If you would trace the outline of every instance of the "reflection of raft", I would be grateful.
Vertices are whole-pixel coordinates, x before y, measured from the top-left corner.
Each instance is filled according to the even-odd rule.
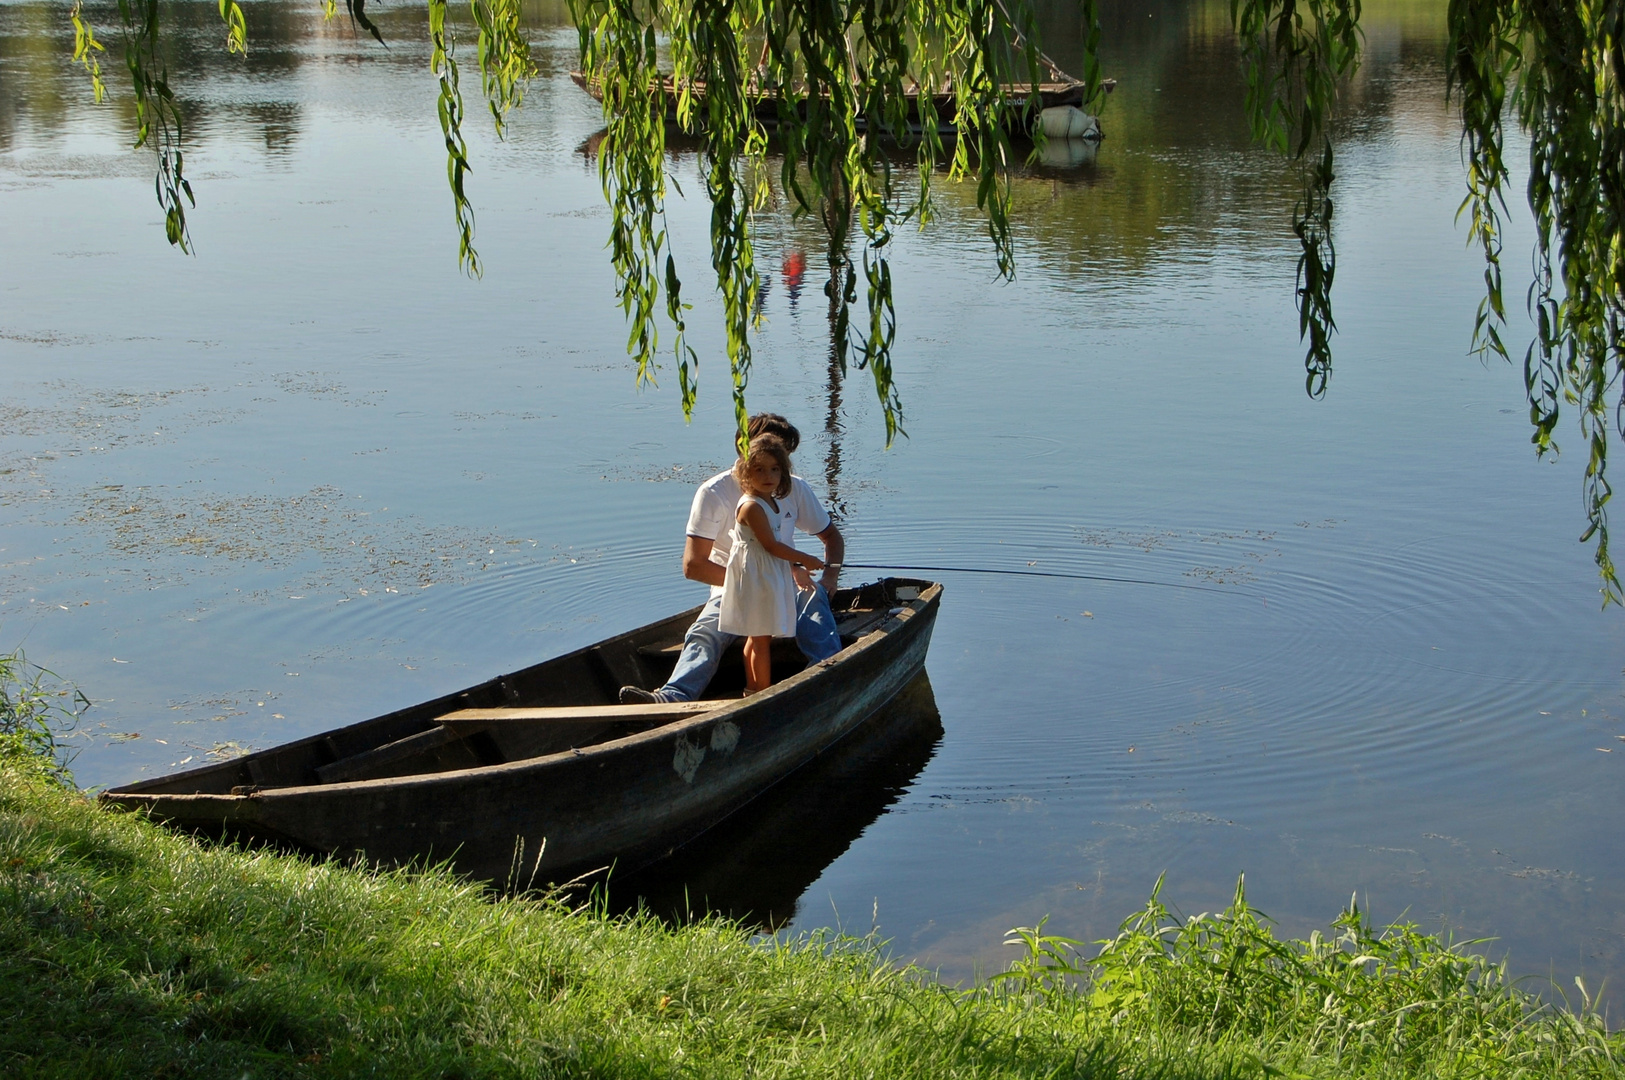
[[[1071,171],[1095,164],[1100,144],[1098,139],[1077,139],[1049,138],[1035,164],[1044,169],[1066,171]]]
[[[809,668],[791,642],[775,659],[777,684],[742,700],[743,672],[736,645],[711,686],[712,699],[674,705],[614,705],[621,684],[656,686],[667,678],[697,608],[549,661],[425,703],[226,762],[104,792],[100,800],[116,808],[145,811],[157,820],[213,836],[228,835],[391,864],[451,859],[460,873],[500,881],[515,871],[516,848],[524,853],[517,884],[562,880],[613,862],[626,871],[648,863],[705,830],[841,739],[908,685],[923,668],[942,588],[929,582],[889,578],[835,597],[844,650]]]
[[[1070,107],[1081,115],[1086,85],[1080,81],[1064,78],[1059,81],[1043,83],[1039,86],[1040,107],[1046,111]],[[765,125],[776,125],[779,119],[779,98],[776,90],[762,89],[755,97],[754,115]],[[931,102],[944,131],[951,131],[956,99],[952,91],[931,94]],[[667,77],[661,80],[669,119],[676,119],[678,91],[673,79]],[[572,71],[569,78],[596,100],[602,101],[602,88],[580,71]],[[917,87],[904,93],[909,98],[911,123],[918,125],[921,93]],[[1031,93],[1028,86],[1009,86],[1005,89],[1011,102],[1025,102]],[[704,81],[695,81],[690,88],[697,107],[703,102],[705,94]],[[1102,80],[1102,89],[1108,94],[1115,88],[1115,79]],[[1093,138],[1099,138],[1097,122]]]

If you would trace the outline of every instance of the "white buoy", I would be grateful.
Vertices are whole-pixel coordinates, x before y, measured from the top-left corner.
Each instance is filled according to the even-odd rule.
[[[1054,139],[1100,140],[1102,135],[1097,118],[1072,105],[1047,107],[1040,112],[1039,125],[1045,136]]]

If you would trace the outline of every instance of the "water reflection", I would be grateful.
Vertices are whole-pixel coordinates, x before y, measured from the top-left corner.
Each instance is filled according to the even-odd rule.
[[[1103,0],[1103,70],[1120,84],[1103,111],[1109,136],[1100,161],[1084,160],[1093,147],[1051,144],[1044,161],[1017,176],[1014,224],[1023,241],[1023,266],[1074,279],[1129,269],[1163,270],[1171,250],[1187,261],[1223,246],[1285,244],[1296,185],[1279,163],[1259,163],[1247,133],[1237,50],[1226,0]],[[192,147],[250,134],[268,158],[287,158],[298,146],[317,106],[362,108],[402,118],[398,104],[416,86],[429,101],[422,8],[412,5],[373,12],[391,48],[380,48],[346,18],[324,20],[317,5],[265,3],[246,8],[250,48],[246,57],[229,57],[221,46],[218,12],[209,0],[165,4],[172,77]],[[135,120],[127,94],[111,73],[109,105],[91,110],[86,79],[70,62],[72,35],[65,3],[0,1],[0,70],[8,93],[0,96],[0,148],[24,142],[40,147],[81,126],[118,132],[111,145],[125,148]],[[1445,4],[1389,1],[1365,4],[1366,60],[1345,98],[1340,131],[1358,136],[1402,114],[1448,128],[1449,109],[1419,110],[1400,96],[1394,70],[1421,61],[1442,75]],[[575,65],[575,37],[563,2],[532,0],[523,5],[542,84]],[[1037,6],[1046,51],[1067,69],[1081,67],[1076,6],[1061,0],[1040,0]],[[937,193],[949,219],[937,233],[975,234],[974,185],[941,185]],[[364,68],[394,84],[357,102],[330,75],[333,67]],[[118,18],[115,4],[88,4],[86,14],[109,40]],[[526,110],[550,109],[548,92],[537,92]],[[512,137],[521,147],[534,133],[521,122]],[[472,188],[478,203],[486,174],[477,171]],[[558,85],[546,89],[573,99],[580,91]],[[1101,213],[1100,198],[1119,196],[1110,213]],[[433,117],[414,115],[411,122],[431,131]],[[674,144],[673,161],[683,161],[683,145]],[[466,45],[473,27],[458,23]],[[1177,230],[1181,244],[1165,242]]]
[[[1036,164],[1040,169],[1069,171],[1095,165],[1098,158],[1100,141],[1085,139],[1048,139]]]
[[[1117,79],[1118,87],[1100,110],[1106,141],[1052,140],[1036,161],[1013,170],[1011,222],[1018,238],[1018,273],[1038,268],[1047,276],[1074,281],[1121,280],[1124,271],[1140,276],[1167,272],[1171,257],[1185,264],[1240,247],[1262,253],[1297,250],[1291,230],[1293,208],[1302,186],[1290,162],[1258,151],[1247,126],[1240,50],[1223,0],[1169,0],[1148,4],[1103,2],[1103,72]],[[1442,99],[1445,47],[1443,3],[1366,5],[1366,53],[1360,70],[1345,89],[1333,134],[1344,145],[1415,120],[1416,99],[1401,92],[1412,80],[1402,73],[1419,69],[1436,73],[1439,105],[1420,121],[1443,132],[1454,122]],[[968,238],[983,232],[974,184],[945,182],[946,160],[933,189],[941,222],[935,231]],[[1056,0],[1038,5],[1047,49],[1065,69],[1082,66],[1076,6]],[[668,147],[673,164],[694,162],[701,147],[699,141],[671,132]],[[812,251],[820,241],[815,214],[790,228]],[[894,147],[897,179],[907,185],[914,150]],[[601,133],[580,144],[584,159],[593,159]],[[965,255],[992,260],[984,246]],[[774,159],[766,172],[776,177],[780,163]],[[1291,296],[1292,281],[1282,281],[1283,295]]]
[[[1187,911],[1223,906],[1243,870],[1258,904],[1295,935],[1323,926],[1357,888],[1374,915],[1500,938],[1519,972],[1615,977],[1625,967],[1622,841],[1593,825],[1622,813],[1622,679],[1625,622],[1596,610],[1594,567],[1573,534],[1583,457],[1533,462],[1519,371],[1464,357],[1483,269],[1451,224],[1462,186],[1458,141],[1442,90],[1443,4],[1366,4],[1367,65],[1348,91],[1340,134],[1339,378],[1326,402],[1304,399],[1293,293],[1290,168],[1249,143],[1224,3],[1106,4],[1107,135],[1095,164],[1016,176],[1017,281],[999,285],[971,185],[939,185],[937,222],[897,233],[898,371],[911,437],[885,450],[867,377],[830,366],[821,223],[777,203],[759,215],[758,249],[777,271],[756,353],[751,399],[801,423],[805,476],[837,499],[852,559],[1100,574],[1212,585],[1219,593],[1051,579],[957,575],[931,650],[944,734],[913,785],[869,825],[795,844],[852,845],[820,872],[792,927],[879,905],[902,951],[958,977],[999,963],[1002,931],[1052,914],[1055,931],[1089,941],[1111,933],[1162,871]],[[566,80],[577,39],[553,7],[531,22],[542,75],[500,146],[469,110],[485,280],[461,277],[418,7],[378,12],[389,50],[301,2],[257,4],[267,69],[223,58],[215,9],[191,4],[200,71],[171,70],[196,122],[199,257],[174,255],[153,223],[150,157],[129,151],[129,117],[89,107],[60,4],[0,0],[0,224],[10,257],[0,263],[0,644],[19,641],[97,699],[74,766],[82,784],[113,784],[176,769],[188,758],[287,741],[567,651],[698,602],[674,554],[694,482],[722,467],[731,416],[703,202],[685,146],[670,165],[689,194],[669,211],[706,366],[695,422],[684,425],[673,386],[635,391],[606,251],[607,214],[593,161],[571,154],[602,122],[595,104]],[[782,917],[793,883],[730,901],[724,851],[689,893]],[[846,791],[792,814],[817,824]],[[777,258],[807,253],[799,287]],[[1064,26],[1046,48],[1068,67]]]
[[[1288,166],[1255,155],[1245,119],[1239,52],[1224,0],[1107,1],[1102,3],[1103,71],[1119,82],[1102,111],[1108,141],[1103,151],[1088,142],[1053,140],[1037,164],[1017,170],[1012,220],[1025,248],[1024,261],[1063,274],[1157,268],[1170,227],[1211,247],[1241,243],[1268,247],[1289,242],[1290,212],[1299,188]],[[286,157],[298,145],[315,108],[338,103],[323,69],[336,64],[377,69],[420,85],[428,102],[426,15],[417,5],[372,12],[390,46],[380,48],[346,19],[325,20],[317,7],[269,2],[246,7],[250,47],[246,57],[229,57],[221,46],[218,11],[203,0],[166,5],[170,71],[191,150],[251,132],[269,158]],[[27,1],[0,3],[0,67],[8,92],[0,98],[0,147],[11,148],[24,130],[36,141],[80,125],[115,128],[122,143],[134,129],[133,104],[108,65],[109,102],[98,110],[88,105],[88,82],[70,61],[73,39],[64,4]],[[1345,96],[1337,128],[1342,136],[1357,135],[1388,121],[1400,110],[1393,70],[1423,57],[1443,73],[1443,3],[1366,5],[1367,54]],[[552,93],[579,94],[556,79],[575,64],[575,36],[564,4],[534,1],[524,7],[541,83],[553,80]],[[1081,32],[1074,4],[1044,0],[1037,6],[1047,52],[1069,70],[1081,67]],[[942,184],[935,189],[948,230],[975,226],[975,184]],[[403,119],[410,110],[397,91],[375,95],[366,105]],[[1103,214],[1087,190],[1101,186],[1128,196],[1113,213]],[[91,21],[110,37],[118,19],[115,5],[87,7]],[[671,160],[682,163],[698,146],[674,136]],[[528,130],[519,123],[510,137],[523,146]],[[544,95],[533,94],[528,108],[549,108]],[[478,146],[475,169],[495,150]],[[600,135],[580,146],[590,159]],[[482,197],[478,170],[472,191],[477,206]],[[1436,122],[1450,123],[1449,110],[1440,107]],[[470,43],[474,29],[470,23],[458,29]],[[1213,171],[1230,154],[1233,167]],[[413,125],[428,119],[412,111]]]
[[[608,888],[610,905],[621,912],[644,907],[663,917],[681,919],[708,913],[722,914],[771,931],[788,924],[807,888],[910,788],[936,752],[944,732],[928,675],[924,671],[895,698],[851,735],[723,823],[662,862],[635,875],[612,878]]]
[[[840,265],[832,261],[828,278],[824,287],[827,303],[826,317],[829,337],[826,361],[826,392],[827,400],[824,428],[828,442],[824,465],[825,488],[828,508],[837,522],[846,517],[846,507],[842,497],[840,483],[843,427],[842,408],[843,383],[846,373],[845,350],[839,318],[840,306]]]
[[[233,139],[246,132],[256,132],[269,156],[287,153],[309,122],[310,105],[336,102],[330,88],[295,92],[296,80],[334,64],[410,73],[432,93],[427,66],[427,11],[421,4],[368,10],[388,46],[381,46],[342,12],[327,20],[319,4],[259,3],[244,5],[248,47],[245,55],[227,54],[217,5],[210,0],[177,0],[164,4],[162,35],[169,78],[190,151],[219,139]],[[0,149],[12,148],[20,132],[58,133],[78,124],[114,126],[122,139],[135,133],[135,105],[120,74],[118,6],[111,3],[85,3],[82,13],[109,50],[99,58],[109,93],[103,106],[92,106],[88,74],[72,62],[74,36],[66,2],[0,2],[0,69],[7,92],[0,96]],[[546,0],[527,0],[522,9],[526,24],[538,35],[570,26],[567,5]],[[544,80],[571,67],[569,56],[544,48],[536,50],[537,77]],[[466,9],[455,9],[447,14],[455,35],[470,50],[478,31]],[[483,119],[477,79],[465,87],[471,120]]]

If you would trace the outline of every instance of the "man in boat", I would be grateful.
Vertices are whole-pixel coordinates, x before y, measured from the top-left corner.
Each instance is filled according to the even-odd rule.
[[[712,586],[709,600],[687,633],[670,681],[652,692],[632,685],[620,688],[622,704],[692,701],[700,698],[717,670],[723,653],[737,638],[718,629],[722,590],[731,543],[730,528],[742,493],[730,468],[701,483],[692,503],[683,557],[684,577]],[[841,643],[828,597],[835,591],[844,553],[844,539],[817,496],[803,478],[792,475],[792,491],[781,501],[795,511],[796,527],[817,537],[823,544],[825,569],[817,583],[800,567],[794,568],[797,581],[797,644],[812,664],[840,652]],[[747,428],[750,439],[765,433],[779,437],[793,455],[799,444],[799,431],[780,414],[762,413],[749,418]]]

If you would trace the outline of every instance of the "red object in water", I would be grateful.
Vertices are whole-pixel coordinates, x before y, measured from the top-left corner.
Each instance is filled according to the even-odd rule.
[[[786,254],[783,264],[783,275],[792,304],[798,300],[806,269],[806,260],[804,255],[800,250],[794,249]]]

